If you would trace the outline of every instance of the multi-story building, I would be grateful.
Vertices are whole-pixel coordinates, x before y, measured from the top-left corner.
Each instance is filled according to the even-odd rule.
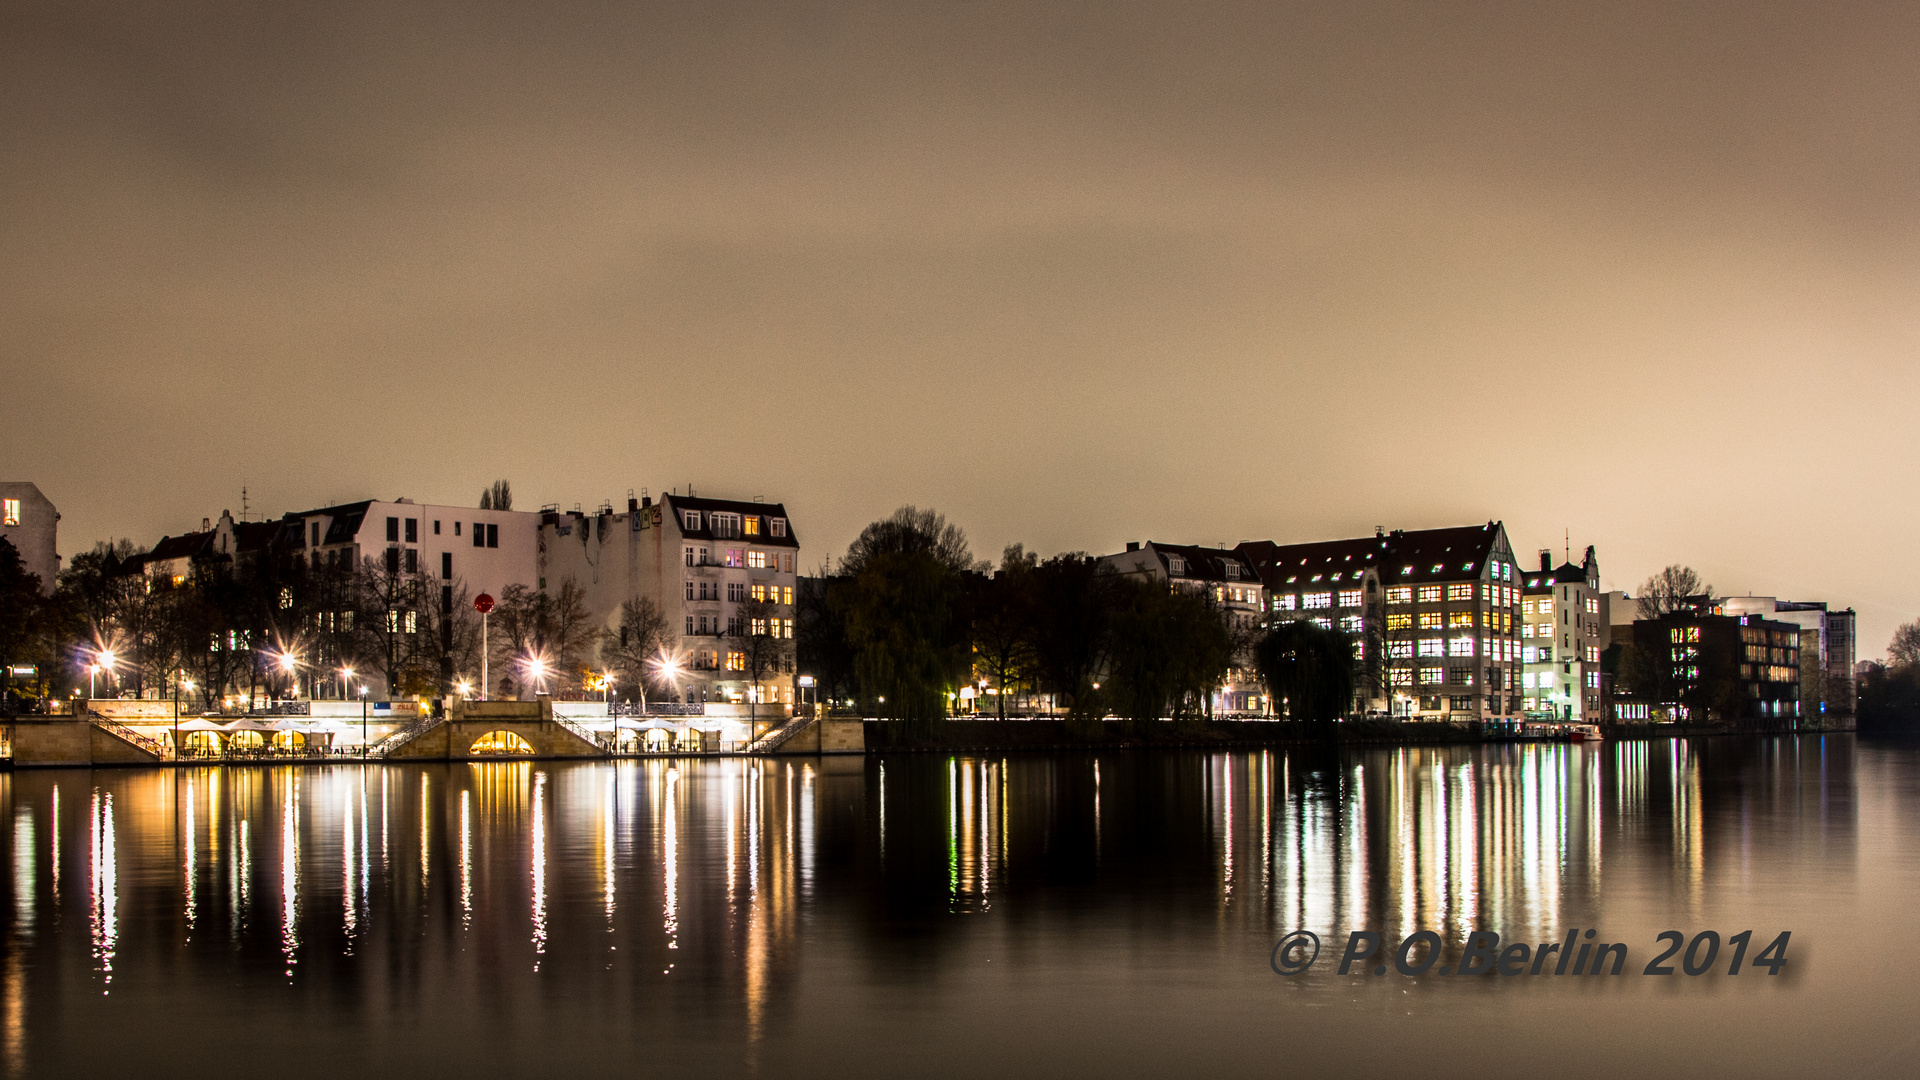
[[[42,591],[50,594],[55,587],[61,561],[57,548],[57,524],[61,517],[53,505],[32,482],[0,482],[0,533],[19,553],[25,570],[39,577]]]
[[[1483,526],[1378,533],[1374,538],[1296,545],[1254,541],[1239,545],[1266,584],[1268,618],[1311,617],[1354,635],[1362,664],[1364,707],[1411,719],[1468,722],[1496,729],[1520,722],[1520,578],[1503,524],[1491,520]]]
[[[1262,714],[1268,710],[1267,694],[1252,663],[1251,644],[1263,621],[1264,591],[1258,574],[1244,553],[1238,550],[1149,542],[1129,542],[1122,553],[1100,557],[1100,564],[1116,573],[1206,597],[1217,607],[1235,644],[1235,655],[1225,684],[1215,693],[1210,709],[1215,716]]]
[[[1852,609],[1830,610],[1825,602],[1780,601],[1775,597],[1725,597],[1714,601],[1714,611],[1728,615],[1756,615],[1797,626],[1800,630],[1801,700],[1805,717],[1814,719],[1817,711],[1823,714],[1852,715],[1855,690],[1854,668],[1856,656],[1855,632],[1856,616]]]
[[[1754,615],[1726,615],[1688,609],[1633,623],[1634,645],[1644,669],[1632,695],[1618,695],[1615,712],[1622,720],[1659,720],[1712,721],[1747,730],[1792,729],[1800,726],[1801,632],[1795,625]]]
[[[551,591],[569,577],[580,587],[590,612],[600,625],[617,630],[624,602],[649,597],[664,617],[674,644],[670,650],[676,700],[760,706],[759,713],[792,707],[796,570],[800,551],[793,527],[782,504],[669,495],[655,503],[650,497],[629,498],[625,512],[616,512],[609,503],[593,514],[548,509],[541,514],[538,536],[541,585]],[[773,670],[754,675],[749,661],[752,636],[779,642]]]
[[[1599,723],[1607,716],[1601,658],[1611,643],[1611,627],[1594,548],[1588,546],[1581,565],[1568,562],[1552,567],[1550,552],[1541,551],[1539,569],[1526,574],[1521,605],[1522,710],[1529,720]]]

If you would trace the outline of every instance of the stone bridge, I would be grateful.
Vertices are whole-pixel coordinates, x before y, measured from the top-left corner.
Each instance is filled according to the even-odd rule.
[[[446,719],[388,753],[387,760],[489,760],[512,756],[550,758],[595,758],[607,756],[604,748],[584,738],[553,716],[551,700],[482,702],[454,700]],[[474,746],[496,732],[508,733],[525,745],[518,754]]]

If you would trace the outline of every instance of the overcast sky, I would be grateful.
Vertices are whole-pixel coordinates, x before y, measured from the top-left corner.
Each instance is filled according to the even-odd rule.
[[[63,555],[116,535],[148,543],[248,501],[268,515],[367,496],[471,505],[490,480],[511,479],[519,506],[620,503],[629,488],[785,501],[813,564],[902,502],[942,509],[988,557],[1016,539],[1042,551],[1118,549],[1125,541],[1298,541],[1503,519],[1518,551],[1597,544],[1606,585],[1630,588],[1667,562],[1690,563],[1721,590],[1824,600],[1861,610],[1864,658],[1920,610],[1914,490],[1920,375],[1920,4],[1059,3],[112,3],[0,0],[0,474],[35,481],[61,509]]]

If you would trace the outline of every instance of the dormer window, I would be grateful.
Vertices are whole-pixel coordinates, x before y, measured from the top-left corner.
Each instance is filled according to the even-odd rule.
[[[743,523],[743,533],[747,536],[758,536],[760,532],[761,519],[757,516],[745,516]]]
[[[701,513],[696,510],[682,510],[683,528],[687,531],[699,531],[701,527]]]
[[[787,535],[787,522],[785,518],[779,517],[769,518],[769,535],[776,537],[783,537]]]
[[[1230,580],[1237,580],[1239,575],[1239,568],[1237,564],[1227,563],[1225,567],[1226,577]]]
[[[1169,556],[1168,562],[1169,566],[1169,574],[1173,576],[1183,576],[1186,571],[1184,557],[1176,556]]]

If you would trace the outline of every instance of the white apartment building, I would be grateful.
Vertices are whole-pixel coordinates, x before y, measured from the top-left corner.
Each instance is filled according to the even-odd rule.
[[[1605,715],[1601,657],[1612,641],[1608,597],[1601,590],[1595,548],[1587,546],[1582,564],[1551,565],[1551,553],[1542,550],[1539,569],[1526,574],[1521,607],[1522,696],[1524,713],[1530,720],[1601,723]]]
[[[540,581],[550,591],[569,577],[583,590],[589,609],[603,627],[617,630],[626,600],[652,598],[676,637],[672,655],[679,673],[672,695],[678,700],[789,710],[793,702],[792,646],[795,630],[795,592],[799,545],[783,504],[670,495],[629,499],[625,513],[605,504],[596,513],[543,511],[538,531]],[[782,643],[784,653],[777,672],[763,674],[756,689],[740,638],[762,632]],[[745,606],[751,602],[771,603],[765,626],[749,625]]]

